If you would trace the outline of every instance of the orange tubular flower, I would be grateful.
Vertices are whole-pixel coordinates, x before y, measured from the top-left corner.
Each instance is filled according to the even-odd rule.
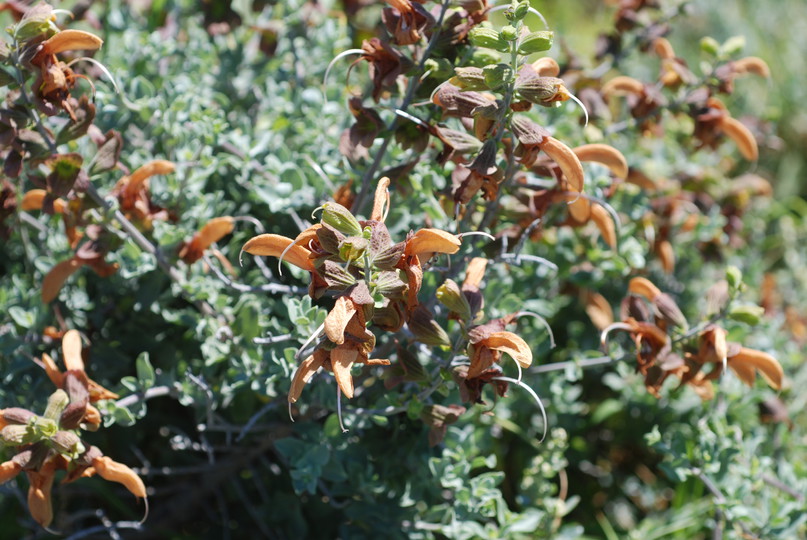
[[[73,429],[83,423],[89,428],[96,428],[100,425],[101,417],[97,409],[91,404],[97,401],[118,398],[117,394],[108,390],[87,377],[83,360],[81,338],[77,330],[68,330],[62,340],[63,361],[67,370],[63,374],[49,355],[43,354],[41,360],[46,373],[55,386],[66,391],[71,398],[71,402],[65,410],[62,416],[62,428]]]
[[[322,327],[308,342],[312,342],[323,333],[327,339],[316,344],[313,351],[299,366],[293,378],[288,400],[292,404],[299,398],[303,387],[321,367],[334,373],[340,391],[350,398],[355,393],[350,369],[355,364],[388,365],[390,361],[369,358],[375,346],[375,336],[366,328],[371,322],[386,330],[396,331],[411,319],[418,304],[417,294],[421,286],[423,275],[423,264],[436,253],[454,254],[462,242],[458,236],[436,229],[424,229],[409,233],[405,242],[393,243],[384,222],[390,202],[388,178],[382,178],[377,187],[370,219],[360,221],[341,205],[331,202],[323,204],[321,222],[310,227],[293,239],[273,234],[263,234],[250,239],[241,249],[255,255],[275,256],[308,272],[313,277],[308,293],[316,299],[328,291],[338,291],[334,306],[327,315]]]
[[[422,32],[435,23],[434,18],[420,3],[409,0],[385,0],[392,7],[384,9],[382,18],[389,30],[393,35],[394,41],[397,45],[410,45],[418,42],[422,37]]]

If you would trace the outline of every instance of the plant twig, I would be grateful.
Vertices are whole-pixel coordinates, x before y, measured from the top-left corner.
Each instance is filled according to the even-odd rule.
[[[362,182],[360,190],[354,201],[351,210],[354,214],[358,213],[363,205],[370,189],[371,184],[392,139],[393,134],[399,123],[401,117],[396,114],[390,122],[385,131],[385,137],[381,146],[376,153],[373,161],[362,177]],[[410,78],[407,90],[403,100],[397,109],[404,112],[410,106],[416,92],[420,85],[420,78],[426,63],[441,34],[441,28],[444,17],[450,4],[450,0],[443,0],[441,10],[434,28],[432,35],[426,48],[422,55],[415,74]]]

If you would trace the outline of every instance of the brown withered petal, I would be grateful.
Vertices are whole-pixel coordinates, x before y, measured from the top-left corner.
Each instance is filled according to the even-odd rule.
[[[65,333],[62,342],[63,360],[68,371],[73,370],[84,371],[85,367],[82,357],[82,346],[81,337],[78,331],[74,330],[70,330]]]
[[[535,145],[541,145],[546,138],[550,137],[549,131],[525,117],[520,115],[514,115],[511,121],[511,128],[514,134],[520,143],[528,146]]]
[[[669,41],[663,37],[659,37],[654,40],[652,45],[655,53],[659,58],[664,59],[671,59],[675,58],[675,53],[673,48]]]
[[[470,288],[479,288],[483,279],[488,261],[488,259],[481,257],[474,257],[468,264],[465,274],[465,278],[463,282],[463,289]]]
[[[43,189],[32,189],[25,193],[20,205],[20,209],[24,211],[41,210],[45,199],[47,195],[47,191]],[[63,214],[67,206],[62,198],[58,198],[53,201],[53,212],[57,214]]]
[[[739,74],[751,73],[766,78],[771,78],[770,70],[766,62],[760,58],[751,56],[740,59],[731,63],[731,68],[734,73]]]
[[[30,514],[41,526],[46,527],[52,522],[53,516],[51,493],[55,472],[55,466],[53,460],[48,460],[43,465],[39,471],[26,471],[29,480],[28,503]]]
[[[0,464],[0,484],[3,484],[17,476],[22,469],[20,465],[13,461],[9,460]]]
[[[558,164],[570,186],[575,191],[582,192],[584,183],[584,175],[582,166],[576,154],[567,146],[553,137],[545,137],[539,147]]]
[[[651,302],[663,293],[655,285],[646,278],[639,276],[633,278],[629,281],[628,292],[634,294],[642,296]]]
[[[617,238],[616,236],[615,225],[609,213],[601,206],[596,204],[591,206],[591,221],[593,221],[599,230],[603,239],[612,249],[616,249]]]
[[[405,252],[407,256],[418,256],[424,254],[438,253],[453,254],[457,252],[461,244],[461,239],[457,236],[442,230],[429,228],[430,229],[419,229],[406,243]]]
[[[626,76],[618,76],[606,83],[602,88],[601,92],[607,96],[617,93],[628,93],[640,95],[644,93],[644,84],[637,80]]]
[[[356,307],[352,301],[345,296],[340,296],[336,301],[334,307],[327,315],[324,322],[324,327],[326,335],[330,341],[339,345],[343,344],[345,339],[344,332],[350,320],[356,312]]]
[[[232,232],[234,225],[233,217],[227,216],[215,218],[206,223],[193,237],[191,241],[182,248],[179,255],[186,263],[190,264],[200,259],[202,255],[211,245]]]
[[[121,396],[105,388],[99,384],[94,381],[90,379],[88,380],[89,386],[88,388],[90,396],[90,401],[93,402],[103,400],[117,399]]]
[[[100,411],[97,408],[90,404],[89,403],[86,407],[85,413],[82,422],[83,429],[93,431],[97,430],[100,425],[102,419]]]
[[[389,185],[390,187],[390,179],[385,176],[380,179],[376,187],[374,198],[374,202],[370,217],[371,220],[383,222],[384,214],[384,208],[389,208],[390,202]]]
[[[353,380],[350,371],[352,366],[356,361],[358,357],[358,351],[354,349],[345,347],[338,347],[331,352],[331,366],[335,379],[343,394],[349,399],[353,397],[354,391]]]
[[[562,198],[567,201],[567,210],[572,220],[578,224],[583,224],[588,222],[592,217],[592,204],[588,199],[572,194],[565,194]]]
[[[613,310],[607,300],[601,294],[591,291],[585,291],[583,294],[585,305],[585,310],[587,314],[596,328],[601,331],[614,322]]]
[[[625,179],[628,175],[628,167],[627,162],[623,154],[618,150],[609,145],[596,143],[575,147],[573,151],[581,162],[596,162],[606,166],[612,171],[615,176]]]
[[[76,258],[73,258],[56,264],[43,279],[41,296],[44,303],[48,303],[52,301],[57,297],[60,290],[68,278],[78,270],[84,264]]]
[[[725,135],[731,139],[736,143],[741,154],[749,161],[756,161],[758,158],[758,146],[756,140],[750,130],[741,122],[729,116],[723,116],[719,121],[719,125]]]
[[[295,403],[299,397],[305,385],[317,371],[321,368],[328,357],[328,353],[322,350],[316,350],[314,354],[305,359],[298,367],[293,377],[288,396],[288,403]]]
[[[503,352],[509,355],[523,368],[529,367],[531,365],[533,358],[532,352],[529,346],[522,338],[511,332],[496,332],[487,337],[482,343],[486,347],[495,350]]]
[[[674,273],[675,261],[675,254],[671,243],[667,240],[661,240],[656,245],[656,252],[658,256],[665,273],[670,274]]]
[[[480,343],[480,344],[471,346],[473,351],[471,355],[470,362],[466,376],[469,380],[477,377],[488,369],[495,363],[499,361],[501,353],[498,351],[494,351]]]
[[[45,370],[48,377],[51,381],[57,388],[61,388],[63,384],[63,376],[53,359],[44,352],[41,359]]]
[[[737,366],[752,367],[758,370],[769,385],[775,389],[781,389],[784,373],[782,368],[778,361],[772,356],[761,351],[742,347],[738,353],[728,358],[728,366],[737,371]]]
[[[98,475],[108,481],[120,483],[135,496],[141,498],[146,498],[147,494],[145,486],[142,480],[132,469],[123,464],[116,462],[107,456],[100,456],[93,460],[92,465]]]
[[[67,29],[59,32],[42,43],[39,54],[46,55],[51,55],[73,50],[97,50],[104,44],[102,39],[90,33],[81,30]]]
[[[26,424],[38,415],[26,409],[18,407],[5,408],[7,409],[0,410],[0,421],[4,427],[9,424]]]
[[[293,243],[293,240],[276,234],[263,234],[252,238],[243,245],[242,250],[254,255],[279,257],[288,246]],[[283,260],[309,272],[314,271],[314,267],[313,263],[309,257],[310,251],[306,248],[299,245],[293,245],[285,254]]]
[[[143,183],[152,176],[169,174],[175,171],[175,166],[172,162],[165,160],[154,160],[143,165],[130,174],[126,183],[126,192],[131,193],[138,191]]]
[[[655,314],[662,318],[665,321],[675,326],[684,328],[688,326],[686,318],[672,297],[666,293],[661,293],[652,300]]]

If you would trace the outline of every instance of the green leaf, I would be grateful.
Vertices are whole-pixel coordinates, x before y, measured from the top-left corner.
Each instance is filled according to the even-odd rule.
[[[155,382],[155,372],[150,362],[148,352],[143,352],[136,358],[136,366],[137,378],[143,389],[151,388]]]

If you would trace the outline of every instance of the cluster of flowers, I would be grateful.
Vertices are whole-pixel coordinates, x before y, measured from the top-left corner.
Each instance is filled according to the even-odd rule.
[[[45,528],[53,521],[51,490],[57,471],[66,470],[63,482],[67,483],[96,474],[109,481],[120,483],[138,498],[147,499],[145,484],[132,469],[104,455],[100,449],[82,440],[81,430],[96,431],[100,426],[102,419],[100,412],[92,403],[102,400],[118,398],[116,394],[102,387],[87,376],[82,355],[81,337],[77,331],[71,330],[65,333],[62,340],[62,359],[66,371],[60,371],[53,359],[46,354],[42,355],[41,362],[48,376],[57,389],[49,398],[45,412],[39,415],[25,408],[15,407],[0,410],[0,446],[13,450],[14,456],[0,465],[0,484],[10,480],[24,471],[29,479],[28,504],[32,517]]]

